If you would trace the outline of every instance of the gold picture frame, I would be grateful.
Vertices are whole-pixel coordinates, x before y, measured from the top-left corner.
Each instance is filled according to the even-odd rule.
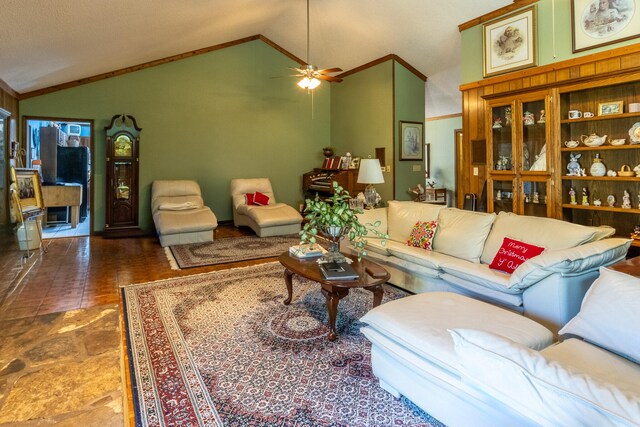
[[[623,107],[623,102],[622,100],[616,101],[600,103],[598,105],[598,116],[611,115],[621,114],[624,112]]]
[[[537,65],[537,9],[535,5],[502,17],[483,25],[483,76],[487,77],[535,66]]]
[[[27,213],[44,209],[41,187],[41,182],[39,173],[37,169],[23,168],[11,168],[12,182],[16,183],[16,189],[22,213]]]

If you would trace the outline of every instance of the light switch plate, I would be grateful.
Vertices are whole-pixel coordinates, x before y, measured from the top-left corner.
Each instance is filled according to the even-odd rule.
[[[479,175],[479,171],[478,167],[474,167],[473,170],[473,176],[477,176]]]

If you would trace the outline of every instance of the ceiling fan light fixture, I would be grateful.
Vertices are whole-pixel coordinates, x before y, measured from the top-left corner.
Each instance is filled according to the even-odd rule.
[[[312,90],[318,87],[321,83],[318,79],[314,77],[310,78],[306,76],[300,80],[297,84],[300,88],[310,90]]]

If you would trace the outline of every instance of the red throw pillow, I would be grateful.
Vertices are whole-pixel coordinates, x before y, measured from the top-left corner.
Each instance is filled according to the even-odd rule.
[[[545,248],[523,242],[505,237],[501,246],[491,263],[489,268],[506,272],[511,274],[523,263],[529,259],[539,255],[544,252]]]
[[[256,192],[254,198],[254,204],[264,206],[268,205],[269,201],[269,197],[260,192]]]
[[[432,250],[432,244],[435,234],[437,227],[437,221],[430,221],[428,222],[418,221],[414,226],[412,231],[407,242],[407,245],[410,246],[422,248],[428,250]]]
[[[255,194],[253,193],[246,193],[245,195],[245,199],[246,205],[254,205],[256,204],[254,198],[255,200]]]

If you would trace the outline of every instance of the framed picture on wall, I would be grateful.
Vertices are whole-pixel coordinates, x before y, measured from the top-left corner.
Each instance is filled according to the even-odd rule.
[[[572,42],[572,48],[574,53],[635,38],[640,37],[640,0],[571,0]]]
[[[496,75],[537,65],[537,8],[533,6],[503,17],[483,25],[483,51],[484,77]]]
[[[400,151],[399,160],[404,161],[408,161],[423,160],[424,152],[424,123],[418,122],[400,121],[400,133],[399,137],[400,143]]]

